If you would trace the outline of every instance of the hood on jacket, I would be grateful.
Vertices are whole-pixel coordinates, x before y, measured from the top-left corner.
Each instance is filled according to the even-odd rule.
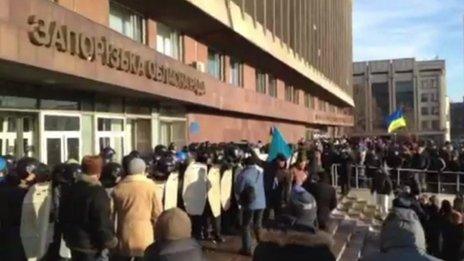
[[[294,245],[308,247],[323,247],[325,246],[331,249],[334,243],[334,241],[331,235],[323,231],[316,231],[315,233],[307,232],[303,232],[292,230],[281,230],[265,229],[260,232],[260,242],[267,243],[273,243],[281,247],[290,245]]]
[[[417,215],[413,210],[405,208],[394,208],[392,212],[389,214],[384,222],[381,232],[380,241],[380,248],[382,252],[387,252],[392,249],[397,248],[414,248],[420,250],[425,251],[426,247],[424,232]]]

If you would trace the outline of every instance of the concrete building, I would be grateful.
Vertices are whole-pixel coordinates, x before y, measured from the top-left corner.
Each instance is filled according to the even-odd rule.
[[[462,102],[456,102],[450,103],[450,107],[451,127],[451,140],[455,142],[464,142],[464,97]]]
[[[352,1],[328,0],[324,1],[208,0],[0,0],[0,154],[30,155],[52,164],[71,158],[78,159],[88,153],[98,153],[105,145],[115,148],[119,158],[135,149],[148,153],[156,144],[176,143],[179,147],[190,142],[211,141],[268,140],[270,126],[278,126],[290,141],[294,142],[302,137],[316,135],[340,135],[353,124],[352,107]]]
[[[355,115],[355,124],[353,136],[388,135],[385,121],[388,115],[402,107],[408,125],[398,133],[419,137],[425,139],[432,139],[442,142],[449,139],[449,104],[447,95],[445,61],[441,60],[425,61],[418,61],[412,59],[405,59],[361,62],[355,62],[353,72],[354,99],[356,104]]]

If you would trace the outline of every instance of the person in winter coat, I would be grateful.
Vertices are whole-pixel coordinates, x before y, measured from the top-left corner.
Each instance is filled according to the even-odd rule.
[[[191,237],[191,233],[192,229],[191,222],[187,214],[179,208],[173,208],[162,212],[156,223],[156,242],[150,245],[145,251],[144,260],[147,261],[202,261],[202,249],[198,242]]]
[[[286,202],[291,185],[291,183],[289,183],[289,179],[291,179],[289,172],[287,169],[287,159],[284,155],[279,153],[271,162],[264,161],[260,159],[256,153],[252,150],[250,150],[253,158],[256,163],[256,165],[263,169],[264,173],[263,181],[264,189],[266,200],[266,208],[263,214],[263,218],[265,223],[269,222],[271,214],[271,211],[273,211],[274,217],[280,215],[283,206]]]
[[[99,181],[99,177],[102,170],[103,160],[98,156],[85,156],[82,161],[82,172],[84,173],[77,177],[77,181],[71,185],[69,192],[64,197],[59,210],[63,227],[64,238],[67,245],[71,250],[72,260],[108,260],[107,254],[108,249],[114,248],[117,243],[117,239],[114,234],[114,225],[111,219],[110,200],[105,190]]]
[[[294,261],[313,260],[322,260],[327,261],[336,260],[334,255],[331,251],[333,240],[330,234],[319,230],[315,227],[317,212],[316,200],[300,186],[295,186],[292,191],[289,209],[290,209],[290,215],[280,217],[276,224],[271,228],[263,230],[260,236],[260,241],[254,252],[253,261],[271,261],[290,260]]]
[[[20,233],[23,246],[27,259],[32,261],[36,260],[40,260],[46,255],[49,244],[51,242],[53,235],[53,225],[50,219],[52,207],[52,190],[50,182],[51,177],[49,167],[41,163],[37,167],[33,172],[35,176],[35,184],[31,186],[24,198],[22,207],[21,226]]]
[[[314,197],[317,203],[317,217],[319,228],[323,230],[327,229],[327,225],[330,218],[330,213],[335,209],[337,205],[337,201],[335,188],[330,185],[328,180],[328,176],[323,169],[318,174],[318,183],[310,183],[308,182],[304,184],[304,188]]]
[[[156,187],[154,182],[145,175],[146,165],[142,159],[138,158],[134,158],[129,162],[127,174],[113,190],[114,213],[117,221],[117,236],[119,240],[115,252],[114,260],[142,260],[145,250],[155,239],[155,227],[156,221],[162,210],[162,206],[161,199],[156,196]]]
[[[443,241],[442,246],[442,253],[441,257],[446,261],[458,261],[464,259],[464,226],[462,222],[462,216],[458,211],[452,210],[450,218],[443,223],[442,234]]]
[[[304,151],[300,151],[298,154],[297,160],[290,170],[292,182],[292,186],[294,185],[301,186],[308,178],[307,170],[308,164],[306,153]]]
[[[342,192],[341,192],[344,196],[348,195],[349,192],[351,187],[352,165],[354,159],[353,158],[352,152],[349,146],[346,144],[344,148],[342,150],[340,155],[339,164],[340,162],[339,171],[339,184],[341,187]]]
[[[0,186],[0,260],[25,260],[26,258],[20,235],[20,230],[22,215],[22,206],[24,198],[29,188],[35,181],[36,176],[34,173],[39,163],[36,159],[30,158],[23,158],[18,161],[17,167],[14,171],[10,169],[4,181]]]
[[[406,208],[395,207],[389,214],[383,224],[380,236],[380,251],[362,258],[363,261],[387,261],[396,260],[401,261],[405,260],[416,261],[436,261],[440,260],[427,254],[426,253],[426,249],[424,232],[417,216],[413,210]]]
[[[266,199],[264,189],[263,171],[256,165],[256,162],[253,157],[248,157],[245,161],[246,166],[238,176],[236,181],[235,192],[239,200],[239,204],[243,210],[242,221],[242,245],[241,254],[246,255],[251,255],[252,242],[251,229],[253,223],[255,234],[258,235],[262,225],[263,212],[266,207]]]
[[[438,200],[436,196],[431,196],[429,200],[431,202],[426,206],[425,210],[427,213],[428,219],[424,228],[426,238],[427,246],[427,252],[434,256],[440,256],[440,239],[442,224],[440,215],[439,211]]]
[[[389,195],[391,194],[393,187],[391,179],[387,172],[387,170],[383,169],[378,169],[375,173],[371,190],[371,193],[376,193],[376,198],[377,204],[378,206],[379,204],[382,215],[386,215],[388,213],[390,200],[389,199]]]

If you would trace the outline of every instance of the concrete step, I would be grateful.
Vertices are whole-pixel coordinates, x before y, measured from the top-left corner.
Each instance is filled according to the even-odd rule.
[[[370,229],[367,233],[364,240],[363,247],[361,253],[361,257],[364,257],[372,254],[377,253],[380,251],[380,232],[375,230]]]
[[[336,234],[337,231],[342,220],[346,219],[345,218],[344,216],[332,216],[329,221],[327,225],[327,232],[331,234],[332,236]]]
[[[335,243],[334,242],[333,251],[338,260],[339,260],[345,248],[353,233],[356,226],[356,220],[346,219],[341,221],[339,226],[333,238]]]
[[[343,252],[339,260],[342,261],[354,261],[359,259],[360,258],[364,243],[365,237],[369,230],[368,226],[362,225],[364,226],[357,226],[354,230],[354,231]]]

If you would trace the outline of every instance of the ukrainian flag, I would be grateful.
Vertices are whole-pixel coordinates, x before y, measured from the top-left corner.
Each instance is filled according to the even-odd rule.
[[[406,127],[406,121],[404,117],[403,113],[401,109],[399,109],[389,116],[388,117],[387,119],[388,133],[391,133],[398,129],[403,128],[401,127]]]

